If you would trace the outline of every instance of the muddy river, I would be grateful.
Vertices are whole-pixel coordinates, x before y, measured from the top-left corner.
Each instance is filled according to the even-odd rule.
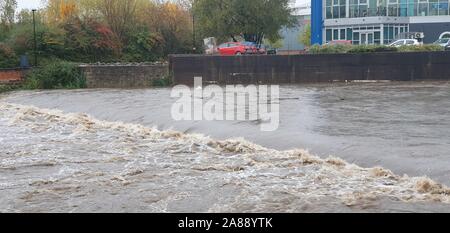
[[[280,87],[280,128],[273,132],[261,132],[257,121],[173,121],[170,112],[175,99],[170,98],[171,89],[21,91],[0,95],[0,212],[278,212],[450,212],[450,165],[450,83],[406,83],[324,84]]]

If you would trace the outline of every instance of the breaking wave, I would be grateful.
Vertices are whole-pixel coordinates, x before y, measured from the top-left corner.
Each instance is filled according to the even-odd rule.
[[[325,210],[357,207],[361,209],[370,208],[371,204],[384,199],[404,203],[436,202],[450,204],[450,189],[426,177],[415,177],[401,176],[381,167],[363,168],[335,157],[321,158],[302,150],[279,151],[262,147],[239,138],[221,141],[197,134],[185,134],[174,131],[163,131],[140,125],[98,120],[86,115],[0,102],[0,178],[0,196],[0,212],[23,211],[39,212],[44,211],[57,212],[61,211],[138,212],[281,212],[322,211],[316,203],[322,203]]]

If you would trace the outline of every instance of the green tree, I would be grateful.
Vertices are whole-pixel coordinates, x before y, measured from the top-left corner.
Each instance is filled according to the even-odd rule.
[[[269,39],[264,39],[264,43],[262,43],[272,48],[277,49],[282,48],[283,46],[283,40],[281,39],[275,41],[267,40]]]
[[[15,0],[0,0],[0,22],[2,26],[3,30],[8,29],[14,24],[15,14],[15,13],[17,6],[17,1]]]
[[[300,33],[299,38],[298,37],[299,42],[307,47],[310,47],[311,45],[311,25],[307,24],[309,25],[306,25],[304,31]]]
[[[236,41],[237,36],[241,36],[247,41],[251,41],[260,45],[265,37],[273,41],[277,41],[281,37],[279,33],[283,26],[292,27],[295,23],[295,18],[291,15],[292,10],[289,6],[289,0],[199,0],[194,1],[194,12],[198,26],[204,37],[216,37],[220,40],[225,40],[230,37]]]
[[[10,68],[17,67],[19,62],[19,60],[18,58],[12,49],[6,45],[2,43],[0,43],[0,68]]]

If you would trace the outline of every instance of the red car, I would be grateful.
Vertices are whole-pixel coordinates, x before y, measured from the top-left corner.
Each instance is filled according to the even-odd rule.
[[[220,55],[241,55],[249,53],[252,53],[251,48],[243,43],[237,42],[226,42],[228,43],[224,43],[219,46],[218,49]]]

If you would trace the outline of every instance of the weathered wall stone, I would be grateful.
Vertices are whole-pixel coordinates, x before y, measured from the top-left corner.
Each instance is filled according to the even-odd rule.
[[[283,56],[279,55],[269,56],[206,56],[184,55],[173,55],[169,57],[170,70],[174,84],[183,84],[192,85],[194,76],[201,76],[206,83],[230,84],[285,83],[322,82],[364,80],[384,80],[399,81],[422,80],[450,80],[450,52],[422,52],[396,53],[339,54],[297,55]]]
[[[81,65],[80,68],[86,76],[87,84],[87,88],[143,88],[152,86],[154,80],[162,79],[168,77],[168,64],[155,64],[153,65]]]

